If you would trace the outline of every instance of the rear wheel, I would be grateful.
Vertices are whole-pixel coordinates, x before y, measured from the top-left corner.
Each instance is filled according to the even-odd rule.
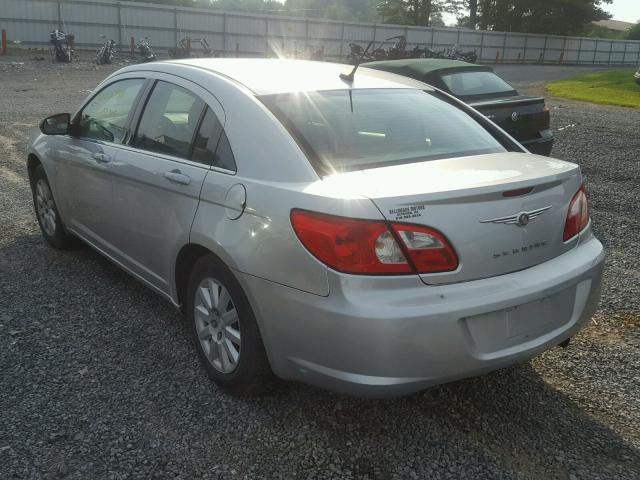
[[[187,317],[199,358],[209,377],[216,383],[235,395],[249,395],[263,393],[270,382],[272,376],[258,327],[252,309],[241,287],[229,269],[212,255],[208,255],[197,261],[190,278],[187,296]]]
[[[107,63],[106,58],[106,49],[103,45],[98,51],[96,57],[96,63],[98,64],[102,64]]]
[[[46,241],[52,246],[59,249],[67,249],[73,246],[75,239],[66,233],[55,202],[49,182],[43,168],[40,164],[35,169],[32,176],[32,188],[34,207],[41,232]]]

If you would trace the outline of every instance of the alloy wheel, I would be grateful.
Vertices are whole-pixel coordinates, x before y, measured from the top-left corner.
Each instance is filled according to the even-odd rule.
[[[234,303],[229,292],[220,282],[215,279],[209,277],[202,280],[196,289],[194,307],[194,318],[198,340],[206,357],[211,365],[219,372],[227,374],[232,373],[237,367],[240,358],[241,346],[240,320]]]
[[[43,229],[48,236],[55,236],[57,217],[53,197],[49,186],[45,180],[39,179],[36,185],[36,203],[38,216]]]

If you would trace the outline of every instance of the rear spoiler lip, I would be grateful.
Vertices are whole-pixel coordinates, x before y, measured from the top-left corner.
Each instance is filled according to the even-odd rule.
[[[531,97],[519,98],[501,97],[498,98],[467,102],[470,107],[477,108],[500,108],[502,107],[507,108],[515,106],[525,106],[539,103],[544,105],[546,100],[542,97]]]

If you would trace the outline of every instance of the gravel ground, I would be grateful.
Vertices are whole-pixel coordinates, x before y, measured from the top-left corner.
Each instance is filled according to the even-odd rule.
[[[96,67],[88,64],[58,65],[24,56],[0,57],[0,313],[0,478],[91,478],[352,479],[640,479],[640,300],[638,195],[640,111],[550,99],[557,138],[555,156],[580,163],[589,178],[588,187],[595,230],[608,252],[602,304],[593,322],[565,349],[557,348],[528,363],[480,377],[445,385],[400,400],[372,401],[344,397],[299,384],[281,384],[271,396],[257,399],[235,399],[223,393],[205,378],[180,316],[164,301],[88,248],[63,253],[47,247],[39,235],[27,183],[24,153],[29,130],[47,114],[72,110],[113,67]],[[524,90],[538,91],[539,85],[519,85]]]

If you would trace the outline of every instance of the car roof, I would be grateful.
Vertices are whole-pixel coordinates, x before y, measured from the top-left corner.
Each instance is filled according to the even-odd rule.
[[[244,86],[257,95],[264,95],[294,92],[336,90],[348,89],[351,85],[339,77],[340,73],[348,74],[354,67],[350,65],[326,62],[286,59],[246,59],[224,58],[202,58],[200,59],[187,59],[154,63],[154,69],[158,70],[165,66],[167,72],[173,71],[175,66],[191,67],[222,75]],[[361,66],[356,73],[352,87],[357,89],[366,88],[409,88],[427,90],[431,88],[424,83],[389,73],[365,68]],[[151,64],[140,64],[126,70],[148,70]]]
[[[380,61],[365,63],[366,67],[395,73],[416,79],[423,79],[426,75],[436,71],[444,71],[442,70],[453,71],[457,70],[464,71],[474,70],[483,71],[492,71],[491,67],[469,63],[464,61],[445,59],[401,59],[399,60]]]

